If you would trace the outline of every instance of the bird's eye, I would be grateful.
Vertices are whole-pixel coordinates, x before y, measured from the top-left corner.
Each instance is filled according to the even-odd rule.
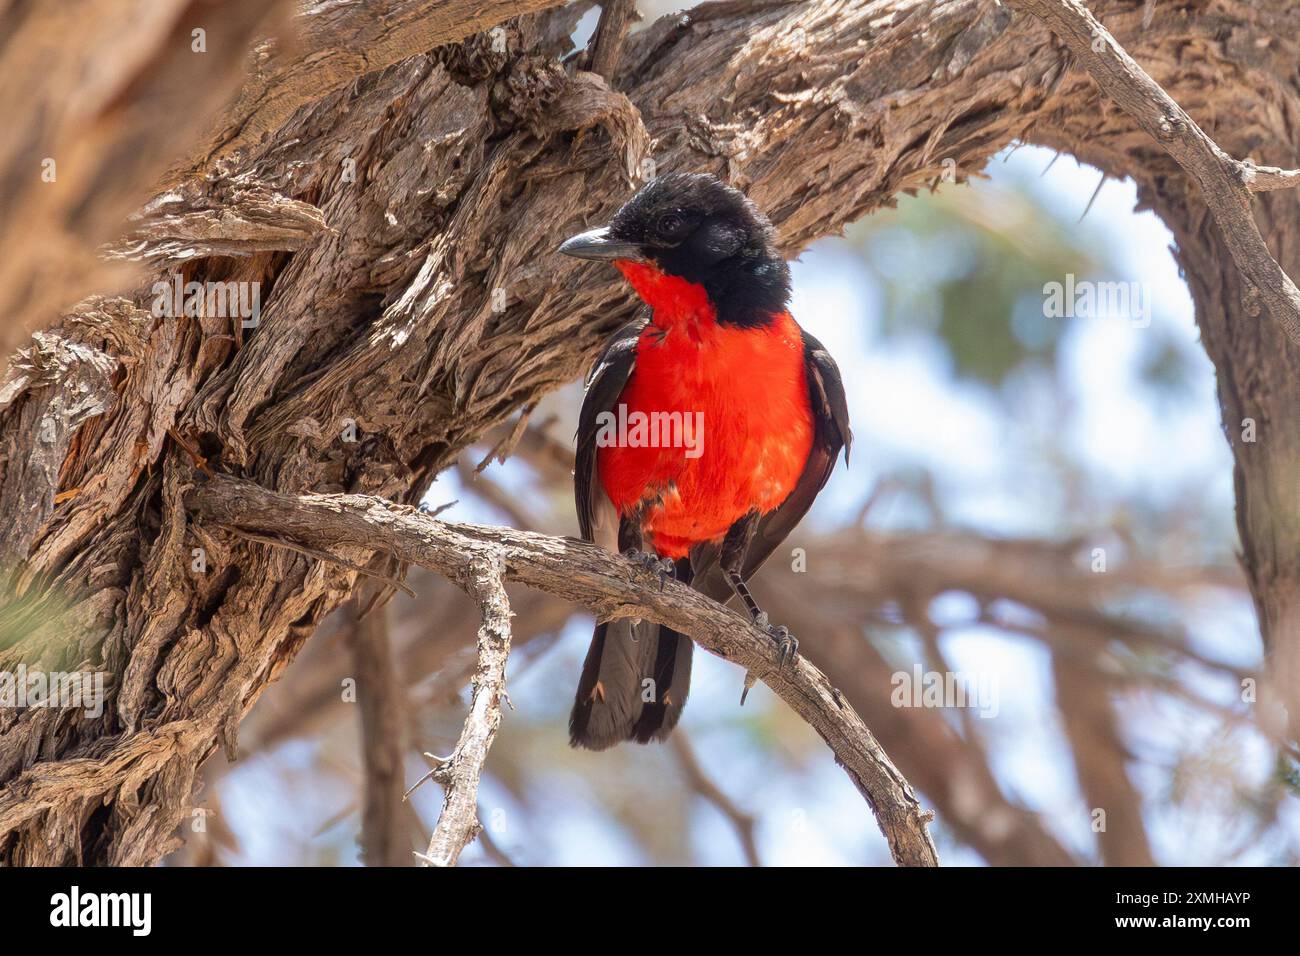
[[[658,232],[664,236],[674,236],[679,233],[684,224],[684,220],[680,215],[673,213],[667,213],[660,218],[658,224]]]

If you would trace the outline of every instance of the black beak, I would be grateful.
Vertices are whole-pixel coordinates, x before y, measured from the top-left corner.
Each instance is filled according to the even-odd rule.
[[[558,247],[558,252],[573,257],[592,260],[625,260],[640,261],[646,259],[640,248],[636,243],[625,242],[615,239],[610,236],[608,227],[601,227],[577,235],[567,240]]]

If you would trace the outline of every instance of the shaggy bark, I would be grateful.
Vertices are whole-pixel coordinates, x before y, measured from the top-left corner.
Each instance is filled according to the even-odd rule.
[[[156,191],[160,175],[173,184],[210,173],[227,157],[275,132],[297,109],[369,73],[521,14],[559,4],[560,0],[346,0],[305,6],[291,19],[289,0],[158,0],[145,5],[77,1],[57,4],[0,3],[0,95],[12,130],[22,132],[0,142],[0,212],[0,310],[13,318],[0,329],[0,346],[7,355],[30,328],[44,326],[86,294],[119,287],[133,278],[120,262],[95,256],[97,244],[119,238],[127,218]]]
[[[102,717],[49,709],[0,712],[0,862],[147,864],[172,847],[201,763],[219,744],[233,755],[238,720],[351,588],[356,572],[297,553],[210,534],[189,520],[181,495],[195,457],[281,492],[360,492],[412,505],[465,445],[546,391],[576,376],[606,333],[631,315],[632,303],[606,271],[550,256],[559,237],[608,213],[646,167],[710,169],[743,186],[773,218],[789,253],[887,203],[899,192],[936,183],[950,159],[963,179],[1015,138],[1064,148],[1116,175],[1129,175],[1175,233],[1208,351],[1218,371],[1225,426],[1234,449],[1243,558],[1278,679],[1293,692],[1300,683],[1300,516],[1292,486],[1300,449],[1300,355],[1243,284],[1196,188],[1130,117],[1099,98],[1092,81],[1039,23],[987,0],[715,3],[654,24],[627,39],[610,84],[560,64],[574,8],[523,18],[506,27],[504,52],[487,34],[388,63],[299,106],[267,137],[227,141],[213,170],[175,177],[134,223],[135,246],[113,248],[142,262],[147,277],[131,296],[87,301],[31,345],[0,387],[0,434],[4,434],[0,540],[13,597],[0,612],[0,666],[107,672],[110,702]],[[1300,105],[1294,77],[1300,14],[1284,0],[1159,5],[1146,27],[1140,5],[1114,0],[1093,8],[1122,45],[1231,156],[1295,168]],[[179,273],[183,280],[258,283],[262,315],[255,329],[225,315],[155,318],[151,285]],[[60,247],[77,247],[50,269],[0,273],[0,299],[27,324],[40,320],[38,298],[68,277],[67,264],[107,237],[107,226],[78,230],[73,199],[32,221],[59,223]],[[1255,197],[1259,229],[1284,270],[1300,275],[1297,197],[1281,190]],[[22,253],[21,207],[0,231],[5,263]],[[193,72],[158,84],[190,97]],[[133,169],[116,181],[141,185],[153,172]],[[79,57],[116,56],[88,40]],[[1257,441],[1242,438],[1242,419],[1255,421]],[[105,111],[106,130],[126,120]]]
[[[0,346],[7,355],[31,329],[47,327],[59,312],[91,292],[104,292],[132,279],[132,271],[97,258],[96,245],[119,236],[125,218],[144,202],[169,163],[183,155],[216,112],[239,88],[250,41],[283,27],[288,0],[156,0],[147,4],[78,0],[62,3],[28,3],[0,1],[0,102],[4,102],[7,133],[0,141],[0,312]]]

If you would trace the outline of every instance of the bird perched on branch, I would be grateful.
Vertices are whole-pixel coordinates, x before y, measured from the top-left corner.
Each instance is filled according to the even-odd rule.
[[[851,438],[843,383],[834,361],[821,344],[801,329],[789,312],[790,274],[767,218],[743,194],[708,175],[673,173],[653,180],[629,199],[607,226],[574,236],[558,248],[564,255],[612,262],[649,308],[611,337],[589,377],[577,435],[575,495],[582,536],[725,603],[735,595],[779,645],[782,665],[797,654],[797,642],[785,627],[772,626],[751,595],[745,583],[803,517],[830,475],[842,447],[847,458]],[[693,645],[689,637],[660,625],[625,618],[597,625],[582,671],[570,720],[570,744],[599,751],[625,740],[661,740],[676,726],[687,698]]]

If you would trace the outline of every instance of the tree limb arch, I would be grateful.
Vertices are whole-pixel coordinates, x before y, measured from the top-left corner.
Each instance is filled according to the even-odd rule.
[[[1271,255],[1251,212],[1251,193],[1300,186],[1300,170],[1285,170],[1237,160],[1226,154],[1148,73],[1144,71],[1079,0],[1006,0],[1009,6],[1029,12],[1045,22],[1087,68],[1101,89],[1113,99],[1196,180],[1241,273],[1261,292],[1274,321],[1279,323],[1292,343],[1300,346],[1300,290]]]
[[[220,476],[197,484],[185,493],[186,505],[205,523],[280,537],[315,548],[377,552],[436,571],[462,583],[485,610],[480,636],[480,663],[470,718],[456,751],[467,768],[459,784],[457,758],[450,762],[447,833],[441,822],[428,856],[435,863],[455,862],[457,840],[467,840],[479,767],[499,718],[499,695],[509,634],[508,609],[496,577],[519,582],[584,606],[601,618],[639,616],[691,635],[701,647],[754,673],[822,737],[870,807],[898,865],[935,866],[939,860],[927,827],[932,814],[922,809],[914,793],[857,714],[815,666],[802,656],[782,669],[772,639],[744,619],[684,585],[665,581],[587,542],[510,529],[446,523],[374,497],[349,495],[285,495],[242,481]]]

